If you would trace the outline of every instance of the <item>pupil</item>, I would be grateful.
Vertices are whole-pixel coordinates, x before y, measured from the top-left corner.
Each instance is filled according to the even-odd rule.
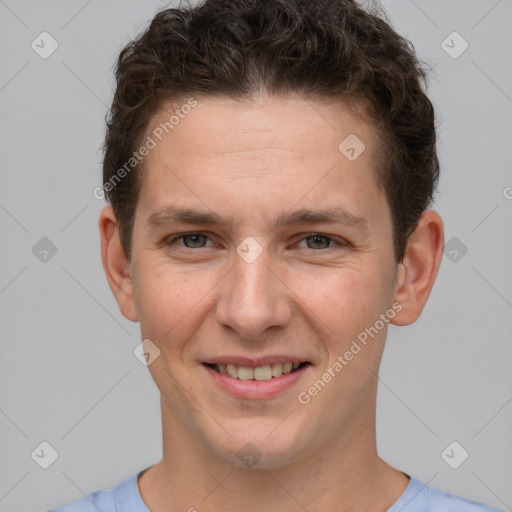
[[[325,247],[325,242],[327,241],[326,237],[320,235],[316,235],[312,237],[313,239],[313,243],[316,245],[324,245]],[[324,244],[323,244],[322,243],[322,239],[324,242]]]
[[[188,238],[192,240],[192,245],[199,244],[200,244],[200,237],[203,235],[197,234],[190,234],[192,235],[187,235]]]

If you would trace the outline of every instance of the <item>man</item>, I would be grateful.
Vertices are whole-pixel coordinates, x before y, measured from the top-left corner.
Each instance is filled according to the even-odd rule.
[[[375,439],[377,376],[389,324],[407,325],[418,319],[432,289],[440,265],[444,240],[441,216],[428,209],[439,177],[433,107],[420,86],[425,75],[411,48],[384,20],[348,0],[209,0],[194,8],[164,10],[154,18],[148,30],[121,52],[116,70],[117,86],[105,140],[104,187],[109,203],[99,218],[104,271],[124,317],[141,324],[144,353],[151,374],[162,395],[163,460],[121,482],[114,490],[100,491],[57,511],[246,511],[488,511],[497,510],[431,489],[378,457]]]

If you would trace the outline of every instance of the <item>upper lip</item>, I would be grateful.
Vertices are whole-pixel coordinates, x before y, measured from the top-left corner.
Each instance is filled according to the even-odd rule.
[[[295,363],[305,363],[310,361],[301,357],[289,355],[266,355],[268,356],[256,357],[234,356],[223,356],[211,357],[201,362],[204,364],[233,364],[237,366],[242,366],[252,368],[261,367],[273,364],[280,363],[282,364],[290,362]]]

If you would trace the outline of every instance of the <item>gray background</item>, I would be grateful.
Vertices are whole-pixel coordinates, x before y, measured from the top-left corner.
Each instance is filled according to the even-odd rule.
[[[2,337],[0,413],[0,512],[43,510],[81,498],[84,493],[117,485],[119,481],[160,459],[161,433],[158,391],[145,367],[131,353],[139,342],[139,326],[121,317],[101,267],[97,219],[104,202],[93,198],[93,189],[101,184],[101,144],[104,133],[104,116],[112,94],[112,66],[123,44],[136,35],[166,2],[76,0],[0,1],[1,66],[0,71],[0,119],[2,147],[0,222],[4,241],[1,255],[0,304]],[[512,0],[400,0],[382,3],[396,29],[412,41],[420,57],[434,66],[429,91],[438,113],[442,175],[435,208],[444,218],[447,249],[434,290],[421,318],[410,327],[391,327],[380,376],[378,403],[378,444],[381,457],[429,485],[506,510],[512,510],[512,332],[512,239],[511,235],[512,159]],[[455,470],[440,457],[444,449],[455,440],[469,453],[469,458]],[[58,50],[44,60],[30,46],[43,30],[58,42]],[[30,455],[45,440],[58,452],[58,458],[45,470]],[[456,30],[470,45],[458,58],[448,55],[461,50],[462,39],[445,38]],[[58,252],[43,255],[49,238]],[[452,461],[461,456],[458,447]]]

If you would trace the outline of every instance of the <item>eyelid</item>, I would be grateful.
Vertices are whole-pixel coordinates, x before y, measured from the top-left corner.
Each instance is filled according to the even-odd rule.
[[[295,245],[310,237],[317,236],[323,237],[329,239],[333,245],[324,249],[320,249],[318,250],[306,248],[307,249],[316,252],[325,252],[336,247],[336,246],[341,247],[347,247],[351,244],[348,241],[340,237],[320,232],[311,232],[309,233],[300,233],[300,239],[293,245]]]
[[[319,252],[326,251],[337,246],[342,247],[346,247],[350,245],[350,243],[344,239],[336,236],[327,234],[320,232],[311,232],[307,233],[299,233],[300,238],[292,245],[296,245],[306,239],[315,236],[320,236],[328,239],[334,244],[324,249],[318,249],[318,250],[306,248],[312,251]],[[214,242],[207,232],[199,231],[190,231],[169,236],[164,239],[163,245],[170,246],[175,242],[189,235],[200,235],[204,236],[211,241]],[[206,248],[208,247],[190,248],[180,245],[179,244],[180,250],[191,251],[195,251]]]
[[[163,245],[170,245],[172,244],[178,240],[190,235],[200,235],[204,236],[213,242],[212,238],[211,238],[207,232],[197,231],[188,231],[190,232],[177,233],[179,234],[172,235],[165,237],[163,241]],[[185,249],[195,250],[196,249],[192,249],[182,246],[181,247]]]

